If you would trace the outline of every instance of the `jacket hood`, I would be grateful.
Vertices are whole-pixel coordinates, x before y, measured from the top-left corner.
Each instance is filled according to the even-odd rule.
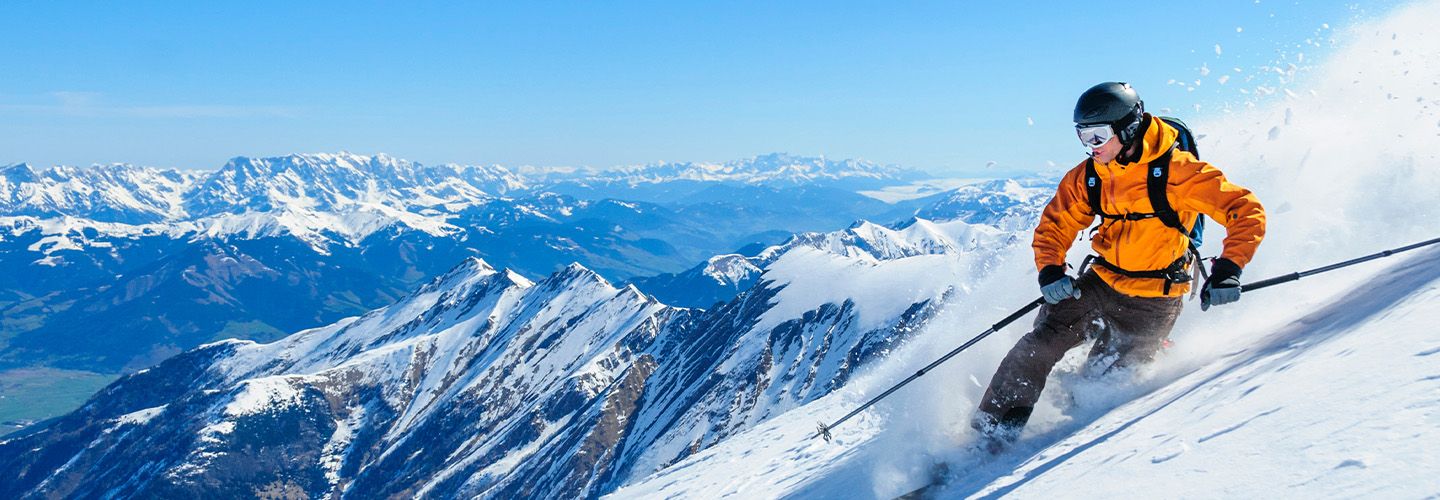
[[[1120,167],[1126,167],[1137,164],[1146,164],[1158,158],[1170,149],[1179,136],[1178,130],[1149,113],[1145,113],[1143,119],[1148,125],[1141,138],[1142,151],[1138,161],[1131,163],[1122,163],[1121,159],[1126,155],[1120,155],[1105,166],[1113,168]]]

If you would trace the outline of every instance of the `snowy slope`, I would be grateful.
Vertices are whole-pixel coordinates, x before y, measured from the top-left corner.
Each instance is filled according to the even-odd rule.
[[[1109,497],[1122,495],[1169,496],[1179,487],[1187,497],[1306,496],[1311,492],[1342,497],[1422,497],[1440,492],[1440,455],[1434,452],[1440,437],[1440,338],[1435,327],[1440,321],[1440,251],[1433,248],[1360,283],[1349,292],[1205,365],[1166,368],[1187,372],[1177,380],[1101,416],[1094,423],[1028,457],[1010,473],[973,482],[965,474],[956,479],[955,493],[1040,497],[1065,494],[1079,484],[1086,484],[1086,495]]]
[[[1438,384],[1440,251],[1434,248],[1249,294],[1239,303],[1202,313],[1191,303],[1172,335],[1177,345],[1152,365],[1135,373],[1095,379],[1082,374],[1083,348],[1060,363],[1028,429],[1010,452],[982,461],[968,449],[973,438],[966,423],[998,361],[1026,328],[1027,319],[998,333],[835,431],[834,444],[814,439],[815,423],[832,421],[1035,296],[1028,248],[1001,257],[988,279],[969,284],[976,292],[946,308],[908,347],[861,374],[846,388],[767,422],[615,493],[614,497],[893,497],[930,482],[936,462],[950,463],[950,486],[938,496],[1101,497],[1331,496],[1423,497],[1437,493],[1435,444],[1440,442],[1440,389]],[[1207,156],[1237,182],[1255,190],[1269,211],[1269,234],[1243,279],[1251,281],[1440,236],[1434,193],[1440,192],[1440,99],[1440,68],[1430,55],[1440,50],[1440,37],[1429,21],[1440,17],[1440,2],[1414,4],[1343,33],[1336,52],[1308,73],[1286,72],[1284,92],[1211,120],[1194,120]],[[1221,228],[1215,227],[1203,253],[1218,254]]]
[[[1338,299],[1314,305],[1311,312],[1258,332],[1248,330],[1226,337],[1237,342],[1228,351],[1197,359],[1188,354],[1135,383],[1085,379],[1074,374],[1080,359],[1068,359],[1057,378],[1060,390],[1072,392],[1073,404],[1050,390],[1048,414],[1013,450],[992,458],[966,449],[967,431],[923,429],[903,419],[934,419],[914,393],[899,396],[910,404],[887,405],[881,415],[868,414],[838,430],[833,444],[815,438],[814,422],[832,420],[862,400],[841,393],[795,410],[615,494],[615,498],[734,495],[889,498],[925,485],[932,463],[948,462],[953,472],[939,497],[1018,495],[1022,497],[1082,496],[1099,498],[1121,496],[1303,496],[1319,492],[1344,497],[1406,497],[1433,494],[1440,484],[1432,473],[1440,464],[1432,450],[1440,435],[1440,338],[1433,327],[1440,317],[1440,249],[1430,249],[1357,284]],[[963,398],[938,393],[941,399],[973,401],[982,389],[971,384]],[[944,382],[906,389],[946,392]],[[966,405],[956,407],[956,418],[970,411]],[[954,426],[961,419],[938,417]]]

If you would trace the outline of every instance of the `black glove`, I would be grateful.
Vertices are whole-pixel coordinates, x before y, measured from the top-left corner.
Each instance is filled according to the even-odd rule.
[[[1078,298],[1082,295],[1080,291],[1073,281],[1066,273],[1065,266],[1055,265],[1043,267],[1038,275],[1042,293],[1047,303],[1056,304],[1063,300],[1070,298]]]
[[[1239,278],[1242,272],[1240,266],[1225,258],[1218,258],[1213,261],[1210,275],[1204,284],[1201,291],[1202,311],[1213,305],[1221,305],[1231,303],[1239,300],[1241,293],[1241,284]]]

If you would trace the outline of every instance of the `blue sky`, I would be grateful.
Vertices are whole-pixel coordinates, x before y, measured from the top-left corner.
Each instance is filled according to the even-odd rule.
[[[952,174],[991,170],[1032,170],[1075,163],[1082,155],[1068,122],[1075,96],[1100,80],[1126,80],[1136,85],[1151,108],[1197,118],[1249,97],[1237,92],[1266,80],[1242,81],[1275,61],[1322,60],[1332,31],[1381,13],[1394,3],[1243,1],[1205,2],[495,2],[243,2],[7,2],[0,5],[6,36],[0,50],[0,164],[27,162],[38,165],[124,162],[165,167],[216,169],[230,157],[347,150],[366,154],[380,152],[427,163],[607,166],[665,161],[722,161],[771,152],[863,158]]]

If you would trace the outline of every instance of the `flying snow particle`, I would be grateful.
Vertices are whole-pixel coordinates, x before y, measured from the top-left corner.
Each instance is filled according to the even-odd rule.
[[[1026,121],[1028,126],[1034,126],[1034,122],[1033,117],[1028,117],[1027,115]]]
[[[1392,55],[1398,56],[1402,52],[1398,49],[1394,49],[1396,50],[1393,50]]]
[[[1215,53],[1217,56],[1222,55],[1222,48],[1220,44],[1215,44],[1214,49]]]
[[[1242,68],[1237,67],[1235,67],[1231,69],[1236,73],[1241,73],[1243,72]]]
[[[1321,27],[1323,28],[1321,29],[1330,29],[1330,25],[1327,23],[1322,23]]]
[[[1199,72],[1202,77],[1207,76],[1210,74],[1210,69],[1208,68],[1208,64],[1203,64],[1202,62],[1202,66],[1199,71]]]
[[[1193,107],[1194,111],[1198,113],[1201,109],[1202,108],[1201,104],[1196,103],[1198,104],[1193,104]]]
[[[1269,130],[1268,135],[1269,140],[1273,141],[1278,139],[1280,135],[1280,126],[1274,126]]]
[[[1239,33],[1243,32],[1243,27],[1236,27],[1236,32]]]
[[[1217,82],[1221,85],[1223,85],[1229,80],[1230,76],[1231,75],[1222,75],[1217,78]]]

